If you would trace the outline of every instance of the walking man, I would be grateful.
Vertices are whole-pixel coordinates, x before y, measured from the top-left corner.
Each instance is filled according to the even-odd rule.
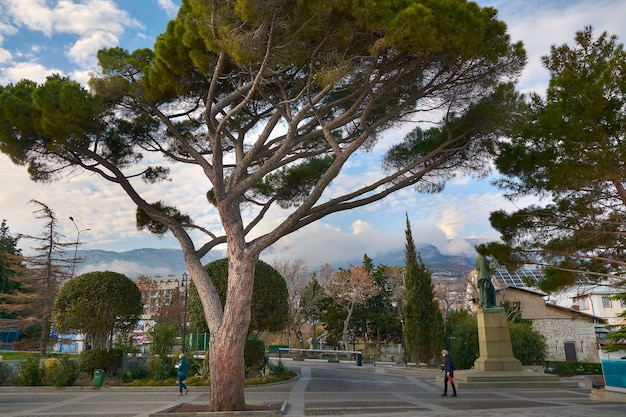
[[[442,395],[443,397],[447,397],[448,381],[452,387],[453,393],[452,397],[457,397],[456,388],[454,382],[454,370],[456,369],[456,365],[453,359],[445,349],[441,352],[444,358],[444,362],[440,371],[444,373],[444,391]]]

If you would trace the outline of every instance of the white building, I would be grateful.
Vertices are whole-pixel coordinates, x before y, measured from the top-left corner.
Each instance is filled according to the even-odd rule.
[[[582,312],[601,317],[606,320],[609,325],[626,325],[626,319],[618,316],[626,310],[626,303],[622,300],[613,300],[612,297],[620,292],[615,287],[605,286],[579,285],[574,290],[575,292],[572,297],[572,307]]]

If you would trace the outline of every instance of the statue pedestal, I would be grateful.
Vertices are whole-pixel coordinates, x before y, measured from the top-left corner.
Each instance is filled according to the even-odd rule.
[[[474,363],[474,369],[482,371],[522,371],[522,364],[513,355],[505,309],[501,307],[482,309],[477,312],[478,331],[480,356]]]
[[[477,311],[477,315],[480,356],[474,363],[474,368],[469,370],[463,370],[455,372],[455,380],[458,388],[465,389],[489,389],[544,388],[578,388],[578,383],[574,381],[561,381],[557,375],[526,371],[522,371],[522,364],[513,355],[506,313],[504,308],[488,308]],[[443,377],[437,377],[438,382],[443,382]]]

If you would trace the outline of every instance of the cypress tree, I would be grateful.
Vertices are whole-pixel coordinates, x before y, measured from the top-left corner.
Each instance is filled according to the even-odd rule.
[[[434,288],[432,283],[430,271],[425,265],[419,253],[417,254],[407,214],[406,224],[405,265],[403,304],[405,339],[409,355],[414,361],[429,363],[435,359],[443,344],[443,319],[438,303],[434,296]]]

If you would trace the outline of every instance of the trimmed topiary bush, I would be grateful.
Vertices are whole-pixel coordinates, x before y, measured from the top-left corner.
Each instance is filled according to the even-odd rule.
[[[121,368],[123,353],[121,350],[112,350],[108,351],[102,350],[88,350],[80,353],[78,360],[79,368],[80,372],[91,374],[97,369],[101,369],[110,374],[116,373]]]

